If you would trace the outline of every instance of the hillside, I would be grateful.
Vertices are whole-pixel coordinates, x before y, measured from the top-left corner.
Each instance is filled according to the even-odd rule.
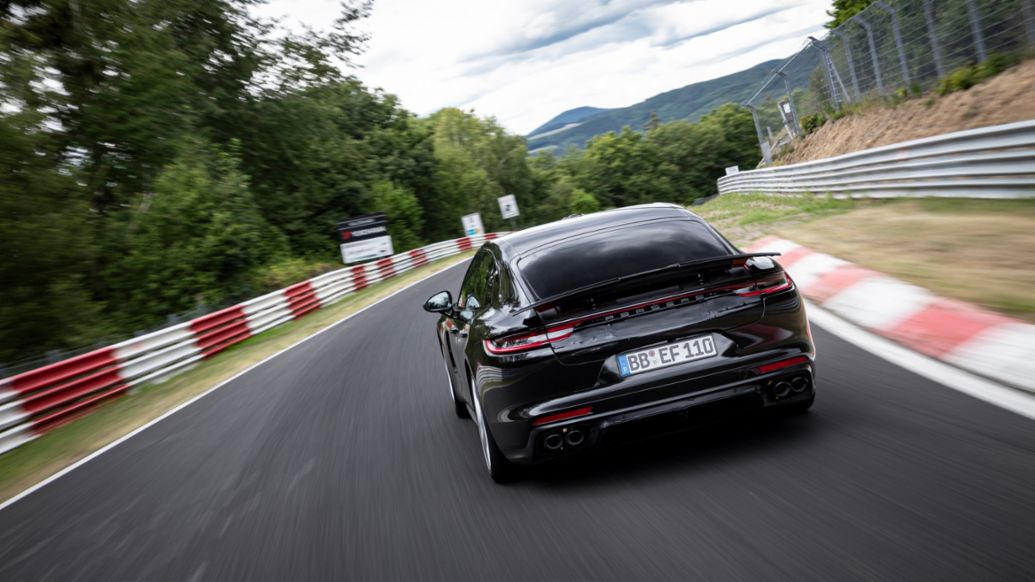
[[[608,111],[607,109],[585,106],[563,112],[537,128],[527,135],[534,136],[555,131],[571,124],[577,124],[587,117],[600,113]]]
[[[534,131],[527,136],[529,150],[557,147],[563,149],[571,145],[582,147],[591,137],[610,131],[619,131],[624,125],[640,130],[648,121],[652,112],[656,113],[662,122],[684,119],[694,122],[719,105],[729,102],[740,102],[750,97],[768,75],[782,61],[774,60],[761,63],[748,69],[722,77],[692,84],[656,95],[633,105],[621,108],[597,110],[593,113],[586,115],[586,111],[594,108],[582,107],[562,113]],[[813,63],[807,64],[788,71],[789,79],[794,87],[806,87]]]
[[[788,164],[829,157],[884,145],[974,128],[1026,120],[1035,118],[1035,60],[1029,60],[969,89],[940,97],[933,94],[893,104],[867,103],[862,110],[825,124],[788,151],[782,153],[775,162],[779,164]]]

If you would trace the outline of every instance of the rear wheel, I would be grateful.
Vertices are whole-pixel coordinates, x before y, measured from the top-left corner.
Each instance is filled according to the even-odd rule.
[[[472,398],[475,414],[475,422],[477,426],[480,446],[485,464],[491,478],[497,483],[510,483],[518,477],[517,467],[505,458],[499,449],[488,429],[476,391],[472,389]]]

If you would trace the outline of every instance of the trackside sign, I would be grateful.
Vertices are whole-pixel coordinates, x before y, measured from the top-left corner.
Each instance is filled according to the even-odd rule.
[[[381,258],[393,255],[394,251],[391,237],[388,230],[388,221],[383,213],[372,213],[343,220],[338,223],[337,228],[340,239],[340,246],[343,262],[347,264]]]

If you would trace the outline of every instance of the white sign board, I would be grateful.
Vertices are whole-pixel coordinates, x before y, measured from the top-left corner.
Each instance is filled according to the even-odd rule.
[[[340,244],[340,248],[344,263],[355,263],[394,255],[392,240],[390,236],[382,236],[380,237]]]
[[[739,166],[736,165],[725,168],[725,173],[727,176],[737,174],[739,173]]]
[[[475,213],[471,214],[465,215],[462,218],[462,222],[465,235],[470,236],[484,234],[484,227],[481,218],[480,213]]]
[[[509,219],[519,216],[519,211],[516,200],[515,195],[506,195],[498,198],[499,207],[501,212],[502,218]]]

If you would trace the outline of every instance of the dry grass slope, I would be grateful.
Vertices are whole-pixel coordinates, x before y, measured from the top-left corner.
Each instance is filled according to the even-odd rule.
[[[788,164],[830,157],[864,149],[969,129],[1026,120],[1035,118],[1035,60],[1029,60],[967,90],[940,97],[935,96],[915,98],[893,106],[873,104],[860,112],[822,126],[778,160],[778,164]]]

